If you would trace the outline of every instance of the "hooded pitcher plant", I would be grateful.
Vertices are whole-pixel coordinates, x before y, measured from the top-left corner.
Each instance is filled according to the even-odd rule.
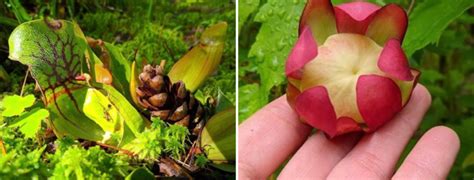
[[[168,74],[172,82],[183,81],[184,84],[186,84],[187,89],[193,92],[213,73],[215,72],[217,68],[221,61],[222,55],[224,50],[225,38],[228,24],[225,22],[220,22],[206,29],[201,35],[199,43],[183,56],[180,60],[175,63]]]
[[[130,141],[145,128],[145,121],[132,105],[126,99],[123,95],[112,86],[112,75],[97,56],[93,53],[78,25],[73,22],[62,20],[56,20],[45,18],[24,23],[18,26],[12,33],[9,40],[10,59],[18,61],[30,67],[32,76],[36,81],[43,96],[43,102],[50,112],[49,125],[59,137],[65,135],[95,141],[101,141],[120,146]]]
[[[288,57],[286,64],[286,75],[288,79],[287,98],[289,103],[303,121],[312,126],[323,131],[331,137],[355,131],[372,132],[394,117],[404,106],[409,100],[420,73],[416,70],[410,68],[408,61],[401,46],[406,31],[408,20],[405,11],[399,6],[391,4],[382,7],[366,2],[354,2],[333,6],[329,0],[308,0],[300,19],[299,32],[299,37]]]

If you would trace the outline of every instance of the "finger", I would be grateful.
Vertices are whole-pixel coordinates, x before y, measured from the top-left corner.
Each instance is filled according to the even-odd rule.
[[[311,176],[314,179],[325,179],[334,166],[350,151],[360,137],[361,133],[343,135],[330,140],[321,132],[318,132],[310,137],[296,153],[291,159],[280,174],[279,179],[303,179]]]
[[[288,104],[286,100],[286,96],[282,96],[269,104],[252,116],[239,126],[239,177],[245,179],[263,179],[270,175],[288,156],[298,149],[310,133],[311,129],[309,126],[299,121],[297,116]]]
[[[446,179],[450,169],[454,162],[460,147],[460,140],[456,133],[452,130],[443,126],[439,126],[431,129],[425,133],[407,157],[398,170],[393,179]]]
[[[424,86],[418,84],[415,88],[412,97],[409,102],[397,116],[374,133],[364,135],[364,136],[354,148],[354,149],[336,165],[329,175],[330,178],[335,179],[344,179],[356,177],[360,177],[366,179],[389,179],[393,174],[395,167],[397,161],[404,148],[420,123],[431,102],[430,94]]]

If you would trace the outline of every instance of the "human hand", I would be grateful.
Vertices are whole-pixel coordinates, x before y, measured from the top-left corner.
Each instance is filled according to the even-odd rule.
[[[396,117],[373,133],[367,134],[349,134],[337,137],[331,140],[327,139],[321,131],[311,135],[311,127],[299,121],[296,114],[287,103],[285,95],[272,102],[256,113],[239,126],[239,179],[265,179],[279,167],[289,156],[293,155],[278,177],[284,179],[391,179],[445,179],[450,170],[460,146],[459,138],[455,132],[448,128],[443,126],[434,127],[424,134],[395,173],[397,162],[406,145],[418,127],[424,115],[431,103],[431,96],[424,86],[418,84],[414,90],[410,101]]]

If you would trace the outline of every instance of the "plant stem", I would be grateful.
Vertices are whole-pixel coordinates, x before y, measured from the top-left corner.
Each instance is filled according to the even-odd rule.
[[[28,68],[28,69],[25,76],[22,86],[20,94],[20,96],[23,96],[24,90],[26,83],[30,70],[30,68]]]
[[[414,5],[416,0],[411,0],[409,7],[407,11],[407,15],[409,15],[413,9]]]
[[[194,149],[196,145],[196,141],[194,142],[193,143],[190,149],[190,150],[185,158],[183,162],[186,163],[187,163],[188,159],[190,159],[191,155],[195,154],[194,153]]]

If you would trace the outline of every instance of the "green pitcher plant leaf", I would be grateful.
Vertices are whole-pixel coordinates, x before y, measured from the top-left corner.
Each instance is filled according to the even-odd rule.
[[[109,56],[109,70],[111,71],[113,78],[113,86],[120,92],[130,101],[132,101],[132,97],[131,97],[129,88],[131,79],[131,63],[125,58],[117,47],[112,44],[106,42],[105,41],[104,46],[107,51],[107,55]]]
[[[183,81],[188,89],[193,93],[204,81],[204,80],[214,72],[218,66],[220,64],[224,48],[226,31],[227,31],[227,22],[221,22],[206,29],[201,36],[199,44],[195,46],[188,52],[179,60],[174,64],[168,75],[173,83],[180,81]]]
[[[138,81],[139,71],[137,67],[136,62],[137,61],[133,61],[131,67],[131,73],[129,87],[130,96],[132,100],[132,101],[137,108],[143,109],[145,108],[141,106],[138,99],[138,95],[136,92],[136,88],[137,90],[139,79]]]
[[[146,119],[142,117],[138,111],[134,108],[132,104],[128,101],[126,99],[121,93],[111,86],[105,85],[102,86],[103,90],[105,90],[108,94],[108,98],[111,103],[118,109],[119,116],[121,117],[125,127],[129,128],[130,131],[135,135],[137,135],[143,131],[147,123]]]
[[[208,158],[212,163],[216,165],[221,164],[232,164],[235,160],[235,134],[236,130],[235,123],[235,107],[231,107],[219,112],[211,117],[205,126],[201,135],[201,146],[206,154]]]
[[[105,141],[115,135],[119,135],[119,142],[113,142],[122,145],[126,142],[132,140],[134,136],[143,130],[145,126],[145,120],[118,90],[112,87],[112,77],[110,71],[106,68],[107,64],[103,63],[93,52],[88,45],[85,37],[78,25],[74,22],[62,20],[56,20],[45,18],[24,23],[18,26],[12,33],[9,40],[10,59],[18,61],[30,67],[32,76],[36,81],[43,96],[43,101],[50,114],[48,124],[58,136],[69,135],[73,137],[96,141]]]
[[[225,95],[220,89],[218,89],[217,102],[215,109],[215,112],[219,112],[235,106],[230,99],[226,96]]]
[[[154,180],[155,178],[153,173],[148,170],[148,169],[144,167],[140,167],[132,171],[125,179],[126,180]]]
[[[10,36],[9,43],[10,59],[19,61],[31,67],[31,71],[32,75],[36,80],[41,88],[45,91],[53,92],[51,90],[58,86],[63,86],[67,83],[70,83],[75,77],[81,73],[87,49],[87,45],[83,35],[77,24],[68,21],[58,20],[50,20],[46,18],[41,20],[34,20],[22,24],[15,29]]]
[[[131,75],[131,64],[121,53],[119,48],[114,45],[110,43],[105,42],[99,39],[94,39],[86,36],[87,41],[89,45],[99,56],[100,61],[100,65],[96,65],[96,72],[101,71],[104,71],[99,75],[104,77],[95,78],[97,82],[104,81],[104,80],[107,82],[102,82],[100,83],[111,84],[118,90],[130,101],[132,101],[130,94],[129,88]],[[111,78],[110,80],[107,78]]]
[[[111,133],[119,130],[121,124],[117,120],[119,119],[119,115],[118,110],[109,100],[104,94],[97,89],[93,88],[88,88],[85,101],[83,105],[82,109],[84,113],[88,118],[92,119],[107,133]]]

